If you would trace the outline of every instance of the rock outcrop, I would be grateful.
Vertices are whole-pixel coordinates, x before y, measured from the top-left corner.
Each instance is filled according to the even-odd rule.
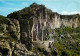
[[[0,54],[1,52],[0,56],[12,56],[12,51],[8,42],[4,40],[1,40],[0,43]]]
[[[3,18],[5,19],[0,18],[1,19],[0,22],[1,22],[3,23],[0,24],[0,56],[22,56],[20,55],[25,56],[27,56],[28,51],[25,45],[21,43],[19,42],[21,42],[20,39],[20,25],[18,20],[14,19],[12,19],[12,20],[8,18]],[[1,21],[4,20],[7,22],[3,22]]]
[[[53,12],[49,9],[48,9],[43,5],[39,5],[35,3],[33,3],[33,4],[29,6],[31,7],[27,7],[23,9],[12,13],[7,16],[7,18],[6,18],[2,16],[0,16],[0,55],[11,56],[27,56],[31,55],[33,56],[37,56],[41,55],[42,56],[46,56],[46,55],[50,56],[52,55],[57,56],[57,55],[66,56],[63,54],[69,53],[67,52],[71,52],[74,51],[69,49],[73,46],[75,47],[73,48],[72,48],[73,50],[76,46],[78,49],[74,49],[76,50],[72,53],[76,52],[76,53],[72,55],[75,56],[75,54],[79,54],[78,50],[79,48],[79,39],[80,41],[79,36],[80,36],[79,33],[80,29],[79,31],[80,25],[80,16],[79,14],[73,15],[61,15],[55,12]],[[77,37],[75,40],[75,36],[77,35]],[[75,42],[76,44],[74,45],[73,43]],[[47,51],[51,51],[51,54],[51,55],[50,54],[50,52]],[[66,50],[66,52],[65,51],[63,50]],[[67,55],[68,56],[71,54]],[[41,45],[41,49],[40,47]],[[68,46],[70,47],[67,47]],[[36,47],[38,48],[35,48]],[[48,48],[49,47],[51,48]]]
[[[53,29],[63,27],[68,27],[75,28],[80,26],[80,22],[79,24],[80,20],[80,18],[78,14],[74,15],[61,15],[55,12],[53,12],[49,9],[48,9],[43,5],[39,5],[35,3],[34,2],[31,6],[30,4],[30,7],[27,7],[23,9],[16,12],[14,12],[8,15],[7,17],[10,18],[14,18],[20,21],[20,26],[21,24],[20,29],[21,27],[21,32],[25,32],[29,35],[32,33],[30,32],[34,30],[37,34],[37,30],[36,30],[38,26],[38,31],[43,31],[41,30],[44,29],[49,28]],[[15,13],[16,17],[14,15]],[[42,34],[40,32],[38,33]],[[27,29],[29,30],[26,30]]]

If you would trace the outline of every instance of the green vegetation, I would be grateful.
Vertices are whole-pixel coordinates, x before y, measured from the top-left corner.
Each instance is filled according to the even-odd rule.
[[[51,56],[51,55],[58,56],[79,56],[80,54],[80,27],[74,28],[67,27],[63,28],[59,28],[55,29],[55,32],[58,34],[53,36],[53,37],[55,40],[53,45],[55,46],[51,48],[52,53],[51,51],[51,53],[46,51],[44,48],[40,48],[34,47],[32,51],[35,53],[38,53],[39,51],[39,56],[44,56],[42,55]],[[29,6],[31,7],[27,7],[21,10],[17,11],[14,12],[8,15],[7,18],[5,18],[5,17],[0,15],[0,24],[4,24],[2,23],[10,25],[10,22],[6,19],[8,18],[10,18],[10,20],[17,19],[19,21],[20,25],[20,33],[25,32],[27,32],[28,36],[29,34],[29,25],[30,27],[30,31],[31,31],[33,24],[33,18],[35,17],[36,20],[39,19],[40,13],[41,13],[44,19],[45,19],[46,15],[44,14],[46,14],[45,9],[47,11],[48,17],[50,17],[49,21],[50,20],[51,20],[53,16],[53,14],[55,15],[57,13],[53,13],[52,11],[48,9],[43,5],[39,5],[34,3],[31,5]],[[7,30],[9,31],[7,37],[0,36],[0,40],[5,39],[7,40],[8,38],[10,41],[14,41],[18,40],[16,34],[15,36],[16,33],[12,31],[11,30],[8,26]],[[26,37],[21,35],[21,38],[20,39],[22,44],[25,44],[27,49],[30,50],[31,50],[31,47],[32,43],[31,38],[26,38]],[[61,15],[61,18],[64,19],[70,20],[72,17],[73,19],[78,18],[80,21],[80,15]],[[53,29],[50,28],[49,30],[46,30],[43,32],[50,32],[47,34],[51,33],[49,34],[53,33]],[[3,33],[4,28],[0,26],[0,33]],[[49,37],[47,36],[48,38],[45,39],[49,39]],[[47,35],[45,33],[43,34]]]
[[[1,15],[0,16],[0,24],[6,23],[4,24],[9,24],[9,21],[6,19],[10,19],[5,17]]]
[[[74,42],[72,41],[68,39],[68,40],[63,39],[61,40],[59,39],[54,41],[56,42],[54,43],[56,50],[53,50],[58,54],[56,55],[65,56],[63,55],[69,56],[73,56],[77,55],[78,56],[80,54],[80,50],[78,44],[79,46],[79,42],[72,43]]]
[[[46,51],[44,48],[38,47],[34,47],[32,51],[36,53],[39,53],[39,56],[44,56],[42,55],[51,56],[51,53]]]
[[[13,31],[11,31],[10,27],[4,27],[7,26],[7,25],[10,26],[11,24],[10,24],[9,18],[6,18],[4,16],[0,15],[0,33],[1,35],[0,35],[0,40],[6,39],[4,40],[17,41],[17,39],[16,39],[17,37],[15,35]],[[6,32],[7,30],[8,32]],[[6,29],[5,28],[6,28]],[[4,29],[5,29],[5,30]]]
[[[13,41],[17,41],[11,36],[7,36],[7,37],[0,36],[0,41],[4,39],[7,40],[9,40],[13,42]]]
[[[80,43],[79,45],[80,41],[80,28],[79,27],[77,28],[71,28],[68,27],[64,28],[57,28],[56,30],[56,34],[57,32],[60,36],[52,36],[55,37],[55,41],[54,45],[55,47],[53,48],[57,48],[53,51],[55,51],[56,55],[65,56],[79,56],[80,54]],[[62,34],[63,36],[62,38],[61,36]],[[65,35],[65,33],[66,33],[66,34]],[[69,35],[69,36],[68,37],[68,35]]]
[[[59,35],[65,34],[69,34],[80,33],[80,27],[74,28],[66,27],[64,28],[56,28],[56,33]]]
[[[4,28],[0,25],[0,33],[3,33],[4,32]]]
[[[0,16],[0,24],[5,22],[5,17],[1,15]]]
[[[2,21],[6,18],[4,16],[0,15],[0,21]]]
[[[77,18],[80,19],[80,15],[78,14],[74,14],[72,15],[62,15],[60,16],[62,20],[63,19],[67,19],[68,20]]]
[[[56,31],[58,34],[59,35],[63,34],[63,30],[61,28],[57,28]]]

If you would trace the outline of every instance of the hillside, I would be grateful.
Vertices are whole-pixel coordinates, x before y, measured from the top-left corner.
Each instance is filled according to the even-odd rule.
[[[31,56],[29,55],[36,56],[79,56],[80,54],[80,16],[79,14],[69,15],[61,15],[56,12],[52,12],[51,10],[46,8],[45,5],[39,5],[35,3],[34,3],[28,7],[25,7],[24,9],[17,11],[14,12],[10,14],[5,17],[0,15],[0,55],[13,56]]]

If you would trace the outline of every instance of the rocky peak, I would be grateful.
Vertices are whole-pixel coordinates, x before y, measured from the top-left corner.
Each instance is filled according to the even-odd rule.
[[[34,3],[29,6],[31,7],[40,6],[38,4]]]
[[[77,22],[76,23],[73,23],[75,20],[73,20],[73,17],[75,19],[76,17],[75,17],[76,15],[74,16],[74,15],[60,15],[60,14],[58,14],[57,12],[53,12],[52,11],[44,6],[44,5],[38,5],[39,4],[33,3],[32,5],[30,5],[30,7],[27,7],[21,10],[17,11],[16,13],[14,12],[10,14],[7,16],[8,18],[14,18],[14,19],[18,19],[20,21],[20,24],[21,25],[20,28],[21,28],[21,32],[27,32],[27,34],[29,34],[29,30],[26,30],[30,28],[30,33],[34,24],[34,22],[35,22],[35,24],[37,24],[40,25],[39,27],[41,27],[42,28],[42,26],[41,25],[46,26],[47,27],[49,25],[49,27],[51,27],[51,28],[58,28],[61,27],[62,23],[64,26],[71,26],[72,27],[73,25],[79,26],[79,23]],[[34,18],[35,20],[32,19]],[[69,25],[68,23],[70,23]],[[15,16],[17,16],[15,17]],[[33,22],[33,21],[35,21]],[[28,22],[30,22],[28,23]],[[65,22],[67,22],[65,23]],[[31,26],[29,27],[29,26]],[[71,20],[72,20],[72,21]],[[35,27],[36,27],[36,26]]]

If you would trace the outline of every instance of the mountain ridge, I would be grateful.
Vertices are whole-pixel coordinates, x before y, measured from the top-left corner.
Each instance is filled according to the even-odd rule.
[[[44,5],[38,5],[39,4],[33,3],[32,5],[30,5],[30,7],[27,7],[23,9],[16,12],[14,12],[10,14],[7,16],[8,18],[13,18],[19,20],[21,22],[21,20],[24,20],[25,19],[25,20],[30,22],[30,26],[32,28],[32,24],[33,24],[33,17],[37,18],[37,19],[40,19],[40,17],[43,18],[44,20],[46,19],[50,21],[50,20],[54,20],[54,19],[51,19],[56,17],[61,19],[58,19],[58,20],[56,19],[57,21],[61,21],[62,22],[62,19],[66,19],[66,20],[73,20],[74,18],[80,18],[78,17],[79,16],[78,14],[74,14],[74,15],[61,15],[55,12],[53,12],[50,9],[47,9]],[[27,22],[26,24],[28,24]],[[73,19],[70,18],[73,18]],[[47,18],[46,18],[47,17]],[[30,22],[31,21],[31,22]],[[25,24],[25,23],[24,23]],[[61,24],[61,23],[60,23]],[[21,24],[22,25],[22,24]],[[57,27],[57,26],[56,26]],[[22,27],[21,28],[22,28]],[[27,28],[26,28],[27,29]],[[21,30],[22,30],[22,29]],[[28,32],[28,31],[27,32]]]
[[[28,7],[25,8],[21,10],[14,12],[10,14],[6,17],[2,16],[0,16],[0,55],[2,56],[6,55],[4,56],[31,56],[29,55],[33,56],[37,56],[35,55],[40,56],[79,56],[80,54],[80,33],[79,35],[80,31],[80,16],[79,14],[69,15],[61,15],[56,12],[52,12],[49,8],[48,10],[44,5],[39,5],[35,3],[34,3]]]

